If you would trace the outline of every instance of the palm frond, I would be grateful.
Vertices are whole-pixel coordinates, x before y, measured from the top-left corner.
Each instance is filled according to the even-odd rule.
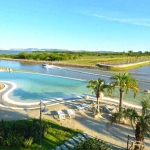
[[[122,117],[127,118],[130,120],[131,125],[135,131],[135,135],[138,140],[138,137],[141,137],[141,139],[144,139],[144,136],[146,136],[150,138],[150,97],[143,97],[141,101],[142,108],[141,112],[137,112],[137,110],[132,108],[130,108],[122,110],[121,111],[114,114],[113,115],[111,122],[111,124],[115,122],[118,122]]]

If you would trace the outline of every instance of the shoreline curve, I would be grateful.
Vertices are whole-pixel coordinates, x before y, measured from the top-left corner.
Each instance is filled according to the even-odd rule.
[[[17,87],[16,83],[8,81],[0,81],[0,82],[4,84],[6,86],[1,90],[0,91],[0,92],[4,92],[4,93],[5,94],[1,95],[2,101],[4,101],[10,104],[12,104],[22,106],[24,105],[25,106],[37,105],[40,103],[38,102],[25,102],[27,103],[22,102],[18,102],[11,99],[10,99],[8,95],[15,89],[17,88]],[[72,100],[70,97],[71,100],[66,99],[66,100],[62,98],[55,98],[56,100],[60,99],[65,101],[61,101],[54,104],[46,105],[49,106],[50,106],[63,103],[68,102],[82,100],[86,98],[83,97],[79,97],[77,100],[77,98]],[[105,97],[103,98],[103,102],[118,103],[119,103],[119,100],[113,98]],[[136,108],[141,109],[141,106],[132,104],[125,102],[123,102],[123,104],[129,107],[133,107]],[[26,109],[24,108],[12,107],[7,106],[0,104],[0,107],[3,107],[15,109]],[[36,109],[40,107],[34,107],[32,108],[26,108],[27,109]],[[45,101],[43,100],[44,103],[47,103],[51,101]],[[9,87],[8,86],[7,84],[10,84],[11,86],[11,88]],[[10,88],[10,89],[5,92],[6,89],[8,88]],[[93,98],[96,99],[96,97],[92,97],[88,96],[93,99]]]

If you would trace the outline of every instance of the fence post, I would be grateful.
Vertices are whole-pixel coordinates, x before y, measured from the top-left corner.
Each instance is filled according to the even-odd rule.
[[[128,137],[127,142],[127,150],[128,150],[129,146],[129,134],[128,136],[127,139]]]

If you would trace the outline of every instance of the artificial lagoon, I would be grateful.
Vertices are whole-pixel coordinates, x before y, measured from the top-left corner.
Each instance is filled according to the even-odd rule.
[[[48,101],[52,99],[59,98],[69,99],[70,98],[75,98],[78,96],[83,96],[83,94],[89,94],[90,91],[86,88],[86,86],[88,82],[86,81],[78,80],[67,78],[58,77],[50,75],[38,74],[31,73],[15,72],[10,73],[6,72],[0,72],[0,79],[4,81],[9,81],[14,82],[17,86],[18,87],[9,94],[9,98],[15,101],[22,102],[34,102],[42,100],[46,100]]]
[[[8,72],[1,71],[0,73],[0,77],[2,81],[7,81],[14,82],[17,86],[17,88],[15,89],[7,96],[14,101],[25,103],[31,102],[31,103],[35,102],[39,102],[40,100],[49,101],[54,100],[52,99],[63,98],[64,100],[73,99],[77,99],[78,97],[82,98],[86,95],[91,95],[91,90],[86,88],[88,81],[87,81],[65,77],[58,77],[58,76],[35,73],[17,72],[8,73]],[[139,105],[141,97],[143,97],[144,93],[140,92],[138,96],[134,99],[133,92],[131,91],[127,94],[125,94],[125,102],[126,102]],[[113,93],[111,97],[115,99],[119,99],[119,91],[117,90]],[[106,96],[108,96],[107,93]]]

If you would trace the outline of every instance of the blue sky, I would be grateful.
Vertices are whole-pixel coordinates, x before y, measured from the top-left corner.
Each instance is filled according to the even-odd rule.
[[[13,48],[54,48],[76,50],[85,50],[96,51],[100,50],[109,51],[127,51],[131,50],[136,51],[150,51],[150,10],[149,8],[150,4],[150,0],[0,0],[0,48],[6,48],[4,49]]]

